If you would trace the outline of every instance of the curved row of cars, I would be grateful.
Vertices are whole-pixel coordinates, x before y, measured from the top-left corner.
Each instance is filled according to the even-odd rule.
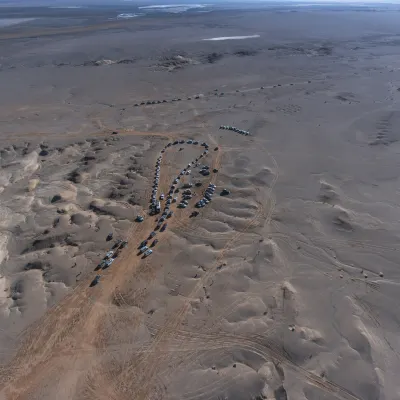
[[[158,243],[158,239],[154,239],[158,231],[163,233],[168,227],[166,220],[173,216],[173,212],[170,208],[172,204],[178,202],[178,196],[173,195],[179,192],[178,185],[183,177],[192,174],[191,168],[197,166],[200,159],[207,155],[209,151],[209,145],[205,142],[201,143],[191,139],[187,140],[179,139],[165,145],[157,159],[155,167],[155,173],[150,203],[150,207],[149,215],[161,214],[161,202],[165,201],[162,215],[157,220],[157,224],[154,229],[150,234],[148,238],[142,241],[138,248],[139,253],[144,259],[153,253],[152,248]],[[187,165],[174,179],[166,196],[163,192],[158,196],[160,177],[161,164],[164,152],[170,147],[185,143],[204,147],[204,151],[194,160]],[[183,185],[185,189],[182,193],[182,199],[177,205],[178,208],[186,208],[188,204],[188,200],[192,199],[192,193],[190,189],[193,185],[187,183]],[[143,217],[139,216],[135,219],[139,222],[143,222]]]

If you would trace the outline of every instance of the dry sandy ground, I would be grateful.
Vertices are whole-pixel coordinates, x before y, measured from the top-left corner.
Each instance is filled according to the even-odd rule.
[[[332,12],[230,12],[124,21],[119,29],[96,29],[31,37],[30,28],[0,32],[3,59],[0,84],[0,214],[1,294],[0,299],[1,399],[179,399],[188,400],[223,399],[334,399],[391,400],[400,398],[399,287],[399,179],[400,65],[398,16],[394,13]],[[136,256],[138,245],[154,229],[155,217],[147,217],[141,225],[133,222],[136,215],[147,209],[156,157],[171,138],[190,138],[211,143],[207,163],[220,171],[201,181],[230,189],[231,196],[217,197],[194,218],[188,218],[194,206],[175,213],[152,256],[144,260]],[[198,147],[185,145],[182,152],[175,147],[166,151],[161,170],[161,190],[166,190],[179,170],[200,153]],[[103,272],[99,285],[90,287],[95,267],[111,243],[105,240],[110,230],[130,243],[111,267]],[[210,37],[260,35],[256,38],[239,41],[202,41]],[[251,131],[249,137],[218,129],[223,123]]]

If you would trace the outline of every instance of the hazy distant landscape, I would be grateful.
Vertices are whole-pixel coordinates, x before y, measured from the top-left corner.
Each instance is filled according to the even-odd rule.
[[[89,2],[0,2],[0,399],[14,400],[163,399],[202,400],[280,400],[293,399],[390,400],[400,398],[400,387],[396,373],[400,368],[399,320],[399,205],[400,39],[399,6],[394,4],[245,3]]]

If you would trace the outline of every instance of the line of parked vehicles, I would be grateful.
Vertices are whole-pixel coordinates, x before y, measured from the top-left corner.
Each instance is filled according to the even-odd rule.
[[[211,201],[217,185],[210,183],[205,191],[203,195],[203,198],[198,201],[195,205],[196,208],[201,208],[208,204]]]
[[[221,125],[220,128],[220,129],[233,131],[240,134],[247,136],[250,135],[249,131],[243,130],[240,129],[236,127],[230,126]]]
[[[105,254],[105,256],[95,268],[95,271],[102,270],[104,270],[111,266],[112,264],[119,255],[122,250],[123,249],[127,246],[128,242],[128,241],[120,239],[115,242],[115,243],[111,249]],[[91,283],[90,286],[94,286],[98,284],[100,280],[101,276],[100,275],[96,275],[94,279]]]

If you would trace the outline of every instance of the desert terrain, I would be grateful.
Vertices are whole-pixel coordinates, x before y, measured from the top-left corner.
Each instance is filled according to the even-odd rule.
[[[400,135],[400,28],[397,10],[382,8],[313,7],[279,6],[242,9],[196,8],[166,10],[125,6],[96,8],[1,8],[0,58],[0,400],[174,399],[191,400],[262,400],[394,400],[400,398],[400,383],[396,377],[400,367],[399,173]],[[156,227],[158,215],[148,215],[157,159],[160,167],[157,197],[168,192],[175,178],[185,169],[177,188],[186,183],[197,183],[187,207],[180,208],[173,201],[166,231],[155,230],[158,242],[147,257],[138,254],[138,247]],[[97,267],[118,238],[128,242],[108,268]],[[209,184],[217,186],[212,200],[203,207],[195,207]],[[231,126],[249,132],[247,136],[220,126]],[[208,166],[210,174],[201,174],[197,163]]]

